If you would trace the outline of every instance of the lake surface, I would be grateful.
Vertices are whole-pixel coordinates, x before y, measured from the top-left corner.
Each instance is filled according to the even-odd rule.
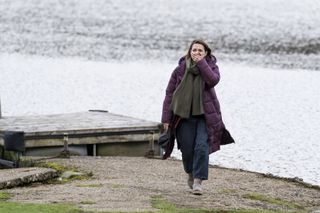
[[[0,4],[0,52],[16,53],[57,57],[70,56],[102,61],[119,60],[123,61],[142,60],[149,59],[174,61],[185,52],[190,41],[196,38],[203,38],[211,45],[219,59],[230,61],[239,61],[251,64],[261,64],[271,67],[302,68],[313,70],[320,70],[320,2],[316,0],[254,0],[199,0],[195,1],[185,0],[174,1],[170,0],[69,0],[65,1],[53,0],[42,1],[38,0],[21,1],[17,0],[2,0]]]
[[[215,87],[220,101],[224,122],[236,140],[236,144],[223,146],[219,152],[210,155],[210,164],[262,172],[288,177],[299,177],[308,182],[320,185],[319,179],[320,173],[320,146],[319,142],[320,96],[318,89],[320,78],[319,72],[307,72],[303,70],[271,69],[220,62],[221,82]],[[163,100],[167,83],[173,69],[177,63],[167,63],[156,61],[116,62],[104,62],[88,61],[71,58],[55,59],[44,57],[6,54],[0,56],[0,68],[1,72],[0,85],[0,90],[2,105],[2,112],[4,116],[62,113],[85,111],[92,109],[100,109],[153,121],[160,121]],[[180,151],[175,150],[174,157],[181,158]]]

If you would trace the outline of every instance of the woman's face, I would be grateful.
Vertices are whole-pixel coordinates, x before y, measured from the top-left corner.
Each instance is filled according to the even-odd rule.
[[[207,52],[205,50],[204,46],[201,44],[199,44],[195,43],[194,45],[193,43],[190,54],[193,61],[197,62],[204,58],[206,56]]]

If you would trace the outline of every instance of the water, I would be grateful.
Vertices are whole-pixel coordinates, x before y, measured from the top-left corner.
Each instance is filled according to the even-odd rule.
[[[162,0],[119,0],[70,0],[66,1],[50,0],[43,1],[37,0],[20,1],[16,0],[2,0],[0,4],[0,52],[18,53],[56,57],[70,56],[83,57],[87,59],[104,61],[117,60],[126,61],[152,59],[173,61],[184,53],[190,41],[195,38],[203,38],[208,41],[215,51],[219,59],[231,61],[243,61],[250,64],[261,64],[273,67],[305,68],[311,70],[320,70],[320,46],[320,2],[316,0],[272,0],[268,1],[258,0],[200,0],[196,2],[187,0],[176,1]]]
[[[219,62],[221,73],[221,82],[215,87],[220,101],[224,121],[237,143],[221,147],[220,151],[209,156],[211,164],[262,172],[288,177],[299,177],[310,183],[319,184],[320,166],[319,122],[320,118],[320,95],[318,88],[320,77],[319,72],[307,72],[303,70],[271,69]],[[177,64],[158,61],[114,62],[102,62],[88,61],[71,58],[55,59],[36,56],[26,56],[18,54],[0,55],[0,68],[1,72],[0,85],[0,91],[2,103],[3,116],[46,114],[86,111],[90,109],[101,109],[116,113],[154,121],[160,121],[163,100],[167,83],[172,70]],[[180,159],[181,153],[175,149],[174,156]]]

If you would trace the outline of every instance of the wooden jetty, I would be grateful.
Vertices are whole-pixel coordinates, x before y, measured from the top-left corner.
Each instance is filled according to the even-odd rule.
[[[86,112],[50,115],[6,117],[5,116],[0,119],[0,134],[9,131],[20,131],[24,132],[25,151],[22,155],[31,156],[55,156],[65,149],[66,143],[68,151],[72,154],[81,155],[104,156],[116,156],[120,155],[125,156],[161,155],[160,147],[156,144],[159,136],[159,123],[143,120],[99,110],[90,110]],[[0,137],[0,146],[4,146],[4,140]]]

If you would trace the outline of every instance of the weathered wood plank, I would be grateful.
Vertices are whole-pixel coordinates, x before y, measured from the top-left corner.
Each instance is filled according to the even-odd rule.
[[[148,141],[152,140],[152,134],[129,134],[125,135],[122,135],[98,136],[71,138],[68,139],[68,145],[79,145],[92,144],[113,143],[135,142],[140,141]],[[39,140],[26,140],[25,142],[26,148],[37,147],[61,146],[63,146],[64,142],[63,139],[41,139]],[[155,137],[159,137],[157,133]]]
[[[81,133],[90,133],[108,131],[117,131],[140,130],[158,130],[158,123],[115,114],[102,112],[90,112],[70,113],[66,114],[48,115],[29,116],[9,117],[3,117],[0,121],[0,130],[17,131],[24,131],[26,136],[39,135],[46,135],[50,133],[52,135],[64,133],[66,132],[70,134]]]

